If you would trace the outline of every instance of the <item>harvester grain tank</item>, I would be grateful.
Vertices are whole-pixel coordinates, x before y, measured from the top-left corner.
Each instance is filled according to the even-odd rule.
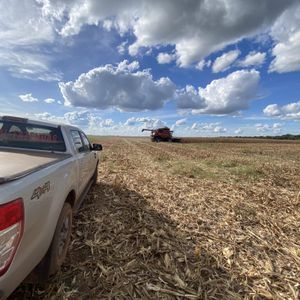
[[[150,131],[151,133],[151,141],[154,142],[178,142],[182,141],[178,138],[174,138],[173,135],[173,131],[169,129],[171,128],[165,127],[161,127],[163,128],[151,129],[142,129],[142,132],[146,131]]]

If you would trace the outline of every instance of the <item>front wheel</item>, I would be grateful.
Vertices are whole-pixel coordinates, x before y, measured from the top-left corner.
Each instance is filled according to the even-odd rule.
[[[97,163],[95,171],[92,178],[92,186],[93,186],[97,185],[98,175],[98,163]]]

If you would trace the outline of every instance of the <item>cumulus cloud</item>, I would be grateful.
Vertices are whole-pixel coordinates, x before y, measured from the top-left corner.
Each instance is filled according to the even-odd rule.
[[[47,112],[42,112],[44,113],[35,113],[33,116],[33,117],[39,119],[37,120],[48,121],[54,121],[54,118],[57,123],[57,121],[56,117]]]
[[[180,119],[175,122],[176,127],[177,126],[181,126],[186,124],[187,119],[185,117],[184,119]]]
[[[110,127],[114,126],[114,121],[111,119],[107,119],[103,120],[100,124],[102,125],[100,126],[106,127]]]
[[[300,70],[300,6],[298,1],[298,6],[293,6],[282,14],[280,18],[277,19],[271,30],[271,35],[276,42],[274,47],[272,51],[274,58],[269,68],[269,72],[275,72],[282,73]]]
[[[257,132],[270,132],[277,133],[281,132],[283,125],[282,123],[276,123],[269,125],[271,124],[265,124],[257,123],[259,124],[255,124],[255,128]]]
[[[112,119],[104,119],[100,116],[94,113],[93,113],[86,110],[82,111],[71,111],[66,113],[62,116],[58,116],[51,114],[47,112],[33,114],[35,115],[33,116],[39,120],[57,123],[61,123],[68,124],[81,127],[82,128],[89,131],[97,132],[97,130],[105,128],[111,128],[116,125]]]
[[[139,131],[143,128],[153,129],[163,127],[167,125],[166,122],[156,118],[144,117],[132,117],[128,119],[127,120],[124,124],[124,126],[135,127],[133,126],[138,126],[137,132],[141,132]]]
[[[126,51],[126,47],[128,43],[128,41],[124,41],[126,42],[122,42],[118,47],[117,45],[117,51],[118,49],[119,54],[124,55]]]
[[[123,111],[130,111],[153,110],[163,107],[165,101],[173,97],[175,87],[169,78],[162,77],[157,80],[153,80],[150,70],[138,70],[139,64],[135,61],[131,63],[125,60],[116,66],[111,65],[107,65],[93,69],[86,73],[81,74],[75,82],[59,83],[60,90],[67,105],[86,107],[92,107],[102,109],[106,109],[110,107],[114,107]]]
[[[196,69],[200,70],[201,71],[206,67],[210,67],[211,63],[211,60],[205,61],[203,58],[201,61],[196,64]]]
[[[176,95],[177,103],[177,107],[180,109],[203,109],[206,107],[205,100],[201,97],[200,92],[201,87],[197,90],[194,86],[190,85],[187,85],[186,87],[180,90],[177,90]]]
[[[221,123],[217,122],[213,123],[199,123],[195,122],[191,127],[192,130],[205,132],[214,133],[223,133],[227,132],[227,130],[226,128],[221,126]]]
[[[233,50],[231,51],[230,51],[221,55],[222,56],[217,57],[212,66],[212,70],[215,74],[216,73],[228,70],[230,67],[236,60],[240,54],[240,51],[238,50]]]
[[[272,104],[265,107],[265,109],[263,111],[266,116],[271,117],[276,117],[281,115],[282,113],[280,107],[279,108],[278,104]]]
[[[292,103],[291,103],[281,106],[277,104],[271,104],[265,107],[263,111],[266,116],[271,117],[278,117],[284,119],[300,119],[300,101]]]
[[[132,117],[128,119],[127,120],[124,124],[126,126],[134,126],[136,123],[136,118],[134,117]]]
[[[38,99],[34,97],[33,97],[31,93],[29,93],[27,94],[19,95],[19,98],[24,102],[38,102]]]
[[[66,122],[70,124],[79,126],[84,125],[86,124],[88,119],[89,119],[91,114],[86,110],[84,111],[74,111],[68,112],[64,114],[64,118],[66,121]]]
[[[251,100],[255,99],[257,97],[259,80],[260,76],[259,72],[255,70],[241,70],[232,73],[223,78],[214,80],[204,88],[199,87],[197,91],[193,86],[188,86],[184,89],[178,91],[176,96],[178,108],[185,109],[192,109],[193,114],[228,114],[237,112],[248,108]]]
[[[48,104],[52,104],[56,102],[55,99],[51,98],[48,98],[43,101]]]
[[[44,15],[60,21],[59,24],[63,24],[60,33],[64,36],[78,34],[84,25],[102,25],[108,30],[116,29],[122,36],[127,32],[132,32],[136,38],[135,42],[129,46],[129,51],[132,55],[136,55],[141,47],[151,47],[163,45],[174,45],[178,65],[187,66],[204,58],[211,53],[223,49],[228,45],[236,43],[246,37],[251,37],[267,30],[286,9],[297,0],[262,0],[258,1],[228,0],[205,1],[193,0],[188,2],[168,0],[163,1],[131,0],[116,1],[106,0],[101,1],[93,0],[80,1],[40,0]]]
[[[237,129],[233,132],[238,135],[242,134],[243,132],[244,131],[240,128]]]
[[[260,52],[251,51],[242,61],[240,61],[239,65],[244,67],[255,66],[259,66],[263,64],[265,60],[266,56],[266,53]]]
[[[232,45],[245,38],[255,37],[269,31],[275,43],[272,53],[274,58],[270,67],[271,72],[285,72],[299,70],[300,66],[299,57],[300,38],[299,29],[299,0],[257,0],[253,1],[233,0],[215,0],[214,2],[202,0],[179,1],[167,0],[163,1],[155,0],[126,0],[120,1],[104,0],[100,1],[96,0],[32,0],[24,1],[13,0],[0,2],[0,15],[1,19],[0,30],[1,43],[0,48],[0,65],[8,69],[13,76],[52,81],[61,80],[62,74],[52,68],[53,62],[49,55],[49,45],[56,45],[60,38],[78,34],[85,25],[101,26],[106,30],[115,30],[123,37],[128,33],[133,35],[133,45],[123,41],[117,49],[123,55],[127,49],[132,56],[140,53],[140,49],[150,49],[168,45],[175,48],[171,55],[162,53],[158,59],[162,64],[175,58],[178,66],[185,67],[198,63],[198,68],[203,70],[204,64],[202,60],[212,53],[225,49],[228,45]]]
[[[146,117],[141,117],[143,118],[136,118],[136,122],[138,123],[142,123],[143,127],[152,129],[153,127],[154,129],[166,126],[166,122],[163,121],[159,119]]]
[[[166,53],[159,53],[157,57],[157,60],[159,64],[168,64],[172,62],[175,58],[176,57],[172,54]]]

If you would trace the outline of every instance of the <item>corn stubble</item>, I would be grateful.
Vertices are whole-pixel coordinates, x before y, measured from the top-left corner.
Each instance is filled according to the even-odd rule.
[[[104,146],[102,164],[100,164],[98,184],[90,193],[75,221],[68,258],[60,272],[44,285],[22,285],[11,298],[20,296],[32,299],[300,299],[300,198],[299,194],[300,176],[300,144],[270,143],[255,143],[169,144],[165,143],[153,144],[144,139],[107,138],[103,140]]]

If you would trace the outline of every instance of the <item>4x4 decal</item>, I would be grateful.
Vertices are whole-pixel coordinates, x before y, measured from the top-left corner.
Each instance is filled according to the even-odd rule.
[[[32,197],[31,195],[31,200],[35,199],[35,198],[39,199],[42,195],[50,191],[50,181],[48,181],[42,186],[40,186],[36,188],[33,192]]]

